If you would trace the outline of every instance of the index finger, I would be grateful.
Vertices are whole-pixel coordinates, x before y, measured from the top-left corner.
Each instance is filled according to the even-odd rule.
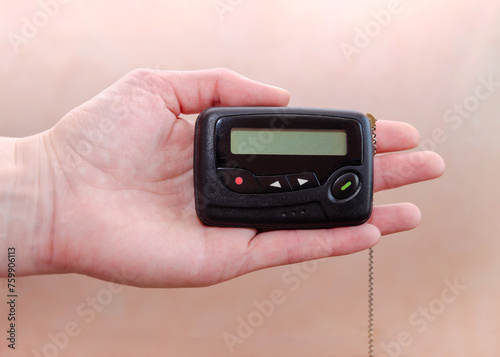
[[[420,135],[416,128],[407,123],[394,121],[379,120],[376,122],[377,146],[377,153],[383,153],[387,152],[407,150],[415,148],[419,143]]]

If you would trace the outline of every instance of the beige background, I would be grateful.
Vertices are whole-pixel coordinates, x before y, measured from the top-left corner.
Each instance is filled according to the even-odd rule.
[[[479,100],[474,93],[482,78],[500,81],[500,3],[495,0],[400,0],[397,11],[379,32],[373,14],[389,7],[389,1],[275,0],[259,1],[213,0],[71,1],[52,9],[52,16],[33,38],[15,48],[8,38],[21,33],[25,18],[31,19],[42,11],[39,1],[0,1],[0,136],[26,136],[43,131],[54,125],[65,113],[100,92],[130,70],[139,67],[186,70],[226,66],[251,78],[286,88],[291,94],[291,105],[352,109],[371,112],[382,119],[407,121],[417,127],[429,147],[444,157],[448,169],[441,179],[375,195],[378,203],[409,201],[418,204],[423,214],[422,224],[415,231],[384,237],[376,249],[376,352],[388,356],[500,356],[500,247],[498,207],[500,94],[498,85]],[[366,356],[367,252],[300,265],[301,273],[287,266],[263,270],[210,288],[157,290],[118,287],[80,275],[28,277],[18,280],[18,350],[7,350],[5,337],[0,338],[0,356],[38,356],[32,350],[47,356],[231,356],[223,338],[225,332],[237,335],[238,318],[256,318],[257,327],[235,346],[232,356]],[[282,290],[285,301],[260,322],[254,303],[270,299],[274,289]],[[347,60],[341,50],[342,44],[352,44],[358,29],[372,31],[368,44]],[[458,121],[446,122],[444,113],[465,102],[470,109]],[[6,304],[0,304],[0,331],[7,331]],[[213,4],[226,3],[232,9],[219,18]],[[454,294],[446,289],[446,281],[467,287]],[[63,349],[51,347],[51,337],[58,336]],[[64,339],[61,334],[67,326],[75,336]],[[1,295],[7,287],[3,279]]]

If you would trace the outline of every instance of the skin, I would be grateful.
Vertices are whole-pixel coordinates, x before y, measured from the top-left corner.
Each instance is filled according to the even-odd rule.
[[[135,70],[91,100],[70,112],[54,127],[48,131],[29,138],[0,140],[3,149],[0,159],[7,172],[0,195],[0,200],[6,223],[6,233],[0,236],[3,247],[16,246],[18,256],[17,275],[65,273],[79,273],[105,280],[141,287],[179,287],[212,285],[259,269],[313,259],[349,254],[374,246],[382,235],[413,229],[420,221],[420,212],[413,204],[407,203],[375,206],[370,220],[361,226],[314,230],[275,231],[260,233],[253,229],[206,227],[200,222],[195,213],[192,182],[193,122],[181,118],[180,114],[194,114],[212,106],[286,106],[290,95],[284,90],[254,82],[226,69],[180,72]],[[438,177],[444,172],[444,162],[437,154],[430,152],[397,152],[417,147],[419,139],[417,130],[406,123],[379,121],[377,125],[378,154],[375,159],[374,188],[376,192]]]

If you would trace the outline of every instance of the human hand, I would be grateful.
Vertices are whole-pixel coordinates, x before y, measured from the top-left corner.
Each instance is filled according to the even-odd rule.
[[[201,223],[195,213],[192,170],[193,160],[193,122],[180,118],[180,114],[198,113],[211,106],[286,106],[289,100],[288,92],[251,81],[227,70],[214,70],[190,72],[175,72],[136,70],[88,102],[70,112],[50,131],[40,134],[55,188],[51,195],[53,211],[46,236],[38,254],[38,270],[27,273],[79,273],[102,279],[138,286],[161,287],[205,286],[220,282],[263,268],[313,259],[353,253],[375,245],[381,236],[414,228],[420,222],[420,212],[412,203],[375,206],[370,220],[361,226],[314,230],[275,231],[260,233],[253,229],[208,227]],[[443,160],[436,154],[428,152],[405,152],[375,156],[374,192],[441,176],[444,168]],[[406,123],[379,121],[377,125],[378,153],[387,153],[414,148],[418,143],[418,132]]]

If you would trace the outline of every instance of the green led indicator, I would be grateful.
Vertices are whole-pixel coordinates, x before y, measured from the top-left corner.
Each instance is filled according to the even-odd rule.
[[[348,182],[341,187],[341,191],[344,191],[351,186],[352,182],[351,184],[351,181]]]

